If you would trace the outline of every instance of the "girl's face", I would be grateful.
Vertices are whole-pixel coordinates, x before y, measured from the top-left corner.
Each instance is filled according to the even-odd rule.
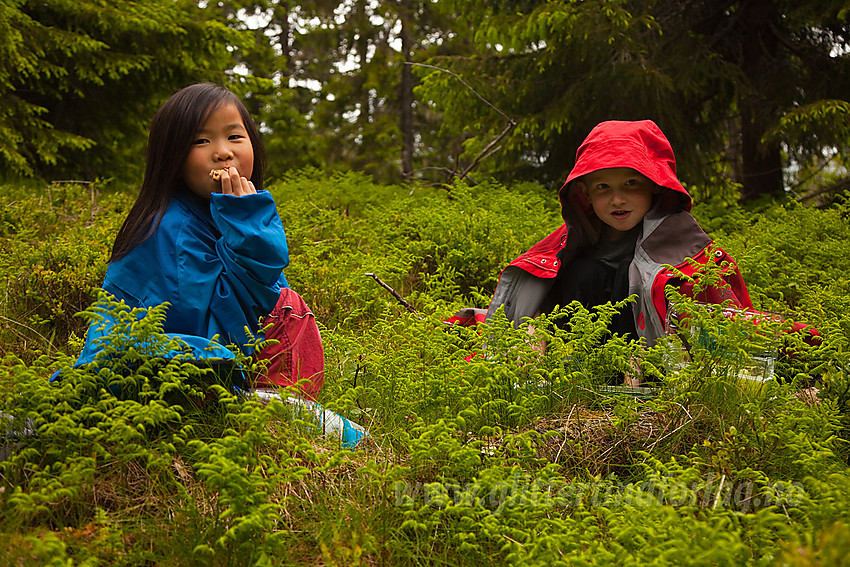
[[[221,192],[221,182],[213,180],[210,176],[210,170],[231,167],[236,168],[240,177],[251,178],[253,172],[254,152],[249,136],[237,107],[233,104],[226,104],[212,112],[200,129],[183,166],[182,177],[185,183],[191,191],[202,198],[209,199],[212,192]]]

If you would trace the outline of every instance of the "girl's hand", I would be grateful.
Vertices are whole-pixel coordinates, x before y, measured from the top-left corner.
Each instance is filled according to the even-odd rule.
[[[233,195],[238,197],[250,194],[254,194],[257,192],[252,182],[245,177],[240,177],[235,167],[227,167],[221,175],[221,193]]]

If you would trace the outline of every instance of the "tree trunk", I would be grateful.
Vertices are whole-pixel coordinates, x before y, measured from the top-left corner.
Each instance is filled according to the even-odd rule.
[[[402,176],[405,181],[411,181],[413,172],[413,146],[414,142],[413,129],[413,81],[411,65],[409,64],[411,60],[412,40],[410,32],[410,23],[411,13],[409,0],[400,0],[401,40],[401,48],[404,60],[401,71],[400,92],[400,104],[401,108],[400,127],[402,138],[402,147],[401,158]]]
[[[365,32],[368,22],[366,11],[366,0],[356,0],[353,11],[355,21],[362,25],[361,32],[355,35],[357,57],[359,65],[359,69],[358,92],[360,100],[360,107],[357,122],[359,126],[361,136],[363,136],[367,130],[372,117],[372,110],[370,90],[366,87],[367,79],[367,72],[369,48],[369,38]]]
[[[768,126],[767,122],[760,118],[758,109],[752,100],[742,103],[741,145],[742,173],[742,200],[752,200],[764,195],[777,196],[783,192],[782,162],[781,149],[777,144],[763,144],[761,139]]]
[[[767,86],[777,51],[778,40],[770,28],[771,20],[776,20],[776,11],[772,0],[752,0],[744,3],[744,31],[741,41],[742,66],[749,91],[743,95],[740,101],[741,120],[742,200],[751,200],[764,195],[778,195],[783,191],[781,147],[775,143],[762,143],[762,139],[776,115]]]
[[[282,70],[283,75],[287,80],[291,77],[294,71],[294,59],[292,51],[292,27],[289,19],[290,9],[288,1],[280,1],[274,7],[274,19],[280,27],[280,32],[278,36],[278,42],[282,53],[285,59],[285,66]],[[288,81],[284,81],[283,88],[289,87]]]

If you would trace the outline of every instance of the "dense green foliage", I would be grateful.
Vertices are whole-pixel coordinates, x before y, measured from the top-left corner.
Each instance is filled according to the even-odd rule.
[[[840,203],[822,211],[779,202],[756,212],[733,206],[735,187],[693,187],[703,199],[694,214],[740,263],[757,306],[818,326],[824,341],[812,348],[790,336],[782,340],[797,356],[777,361],[777,381],[755,382],[741,377],[755,351],[771,348],[783,323],[731,319],[673,296],[700,338],[686,346],[676,335],[650,351],[605,333],[609,307],[589,312],[571,305],[559,315],[571,320],[565,331],[537,321],[517,330],[500,318],[483,331],[446,325],[441,320],[463,305],[486,306],[500,267],[559,223],[554,192],[532,185],[456,184],[449,190],[377,185],[361,174],[331,175],[306,169],[272,185],[293,251],[287,278],[315,309],[326,345],[327,375],[321,403],[367,426],[372,437],[361,451],[342,450],[334,439],[319,437],[284,404],[243,401],[218,384],[216,377],[182,359],[163,362],[157,355],[174,347],[158,332],[163,310],[153,308],[144,319],[125,318],[128,349],[117,349],[99,371],[71,367],[88,319],[72,315],[95,300],[111,239],[129,204],[128,196],[95,186],[0,186],[3,289],[0,322],[2,413],[14,417],[13,432],[30,426],[38,435],[23,435],[0,464],[0,563],[22,565],[192,565],[359,564],[666,565],[828,565],[843,561],[850,534],[850,446],[850,314],[846,258],[836,252],[850,248],[849,210]],[[618,395],[606,387],[638,362],[655,389],[654,398]],[[419,313],[406,311],[365,273],[375,273],[412,303]],[[811,382],[821,387],[819,404],[800,394]],[[61,367],[61,380],[50,386],[46,377]]]

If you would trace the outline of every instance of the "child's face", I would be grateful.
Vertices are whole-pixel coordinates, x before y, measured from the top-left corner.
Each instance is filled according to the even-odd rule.
[[[639,224],[652,205],[653,195],[659,191],[658,186],[645,176],[630,168],[610,168],[598,170],[583,176],[577,181],[577,189],[582,191],[589,200],[595,214],[605,225],[605,237],[610,240],[615,240]]]
[[[249,136],[237,107],[233,104],[228,104],[212,112],[200,129],[183,166],[182,177],[189,189],[198,196],[209,199],[212,192],[221,192],[225,180],[223,175],[221,181],[215,181],[209,175],[211,170],[232,167],[237,169],[239,177],[251,178],[253,172],[254,152]],[[231,176],[228,172],[228,185]]]

